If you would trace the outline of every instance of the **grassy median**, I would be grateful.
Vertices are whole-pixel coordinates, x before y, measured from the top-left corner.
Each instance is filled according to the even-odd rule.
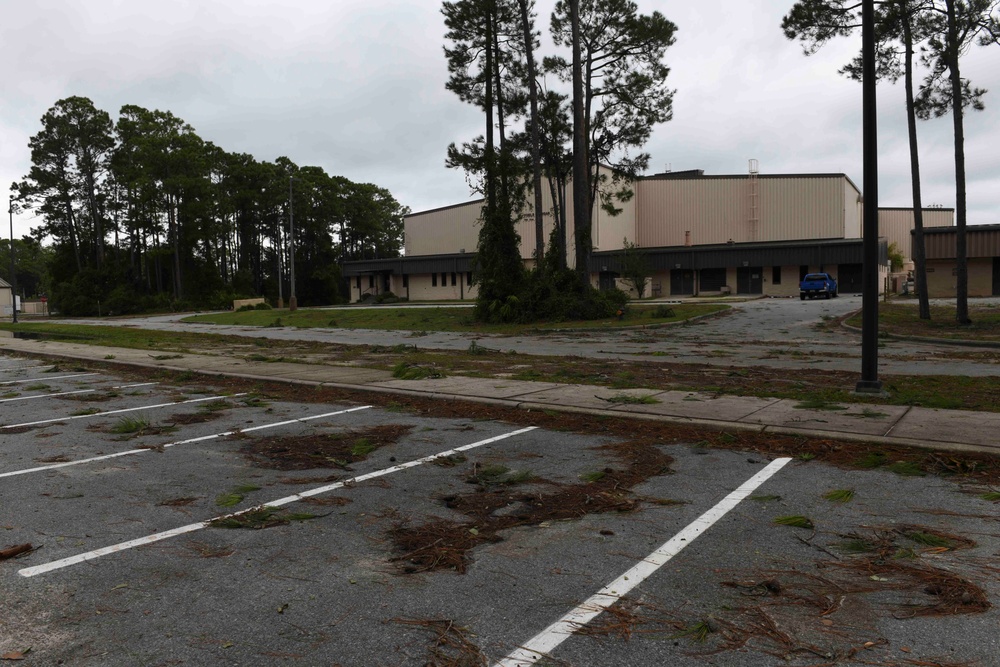
[[[892,335],[915,336],[932,338],[995,342],[1000,342],[1000,306],[970,304],[970,318],[973,322],[968,325],[961,325],[955,320],[955,306],[931,306],[931,320],[920,320],[917,302],[910,303],[881,303],[879,309],[879,330]],[[846,320],[849,325],[861,327],[861,312]]]

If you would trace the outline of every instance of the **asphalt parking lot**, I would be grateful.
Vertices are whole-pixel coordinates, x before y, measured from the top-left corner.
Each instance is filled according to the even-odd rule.
[[[710,447],[695,438],[672,438],[669,426],[612,420],[523,415],[517,423],[485,418],[471,406],[453,405],[445,415],[357,398],[336,402],[215,386],[203,379],[130,375],[0,356],[0,549],[31,547],[1,562],[0,657],[41,665],[576,665],[996,665],[1000,649],[1000,615],[992,605],[1000,589],[998,514],[985,492],[941,477],[910,476],[905,470],[842,468],[801,456],[784,458]]]

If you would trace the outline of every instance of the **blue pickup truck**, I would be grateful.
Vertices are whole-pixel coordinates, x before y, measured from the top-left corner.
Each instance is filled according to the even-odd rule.
[[[807,297],[811,299],[822,295],[826,299],[838,297],[838,288],[836,280],[827,273],[812,273],[806,275],[800,283],[800,299],[804,301]]]

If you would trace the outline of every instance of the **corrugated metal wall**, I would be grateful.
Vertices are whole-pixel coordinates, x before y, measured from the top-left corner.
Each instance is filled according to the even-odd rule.
[[[985,258],[1000,257],[1000,226],[990,225],[988,229],[977,230],[975,226],[967,226],[967,258]],[[954,259],[956,255],[956,234],[953,229],[946,232],[937,232],[925,234],[925,249],[927,259]]]
[[[850,188],[845,176],[832,175],[811,177],[772,177],[762,176],[758,177],[759,222],[755,231],[750,226],[750,179],[741,177],[711,177],[684,179],[644,179],[637,184],[637,220],[639,244],[644,247],[676,246],[685,244],[685,231],[691,231],[691,242],[696,245],[719,243],[834,238],[845,238],[845,188]]]
[[[429,255],[458,253],[463,249],[467,252],[475,252],[478,243],[479,225],[483,201],[478,200],[467,204],[406,216],[404,220],[404,246],[406,255]]]
[[[879,210],[879,235],[886,238],[889,244],[895,243],[898,249],[903,253],[907,260],[911,259],[911,233],[914,223],[914,213],[912,209],[892,208]],[[925,228],[949,227],[954,225],[954,211],[950,209],[923,209],[923,223]]]

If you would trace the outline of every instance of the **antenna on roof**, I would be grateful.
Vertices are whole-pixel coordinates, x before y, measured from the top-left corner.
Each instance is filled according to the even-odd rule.
[[[671,173],[672,171],[672,163],[668,163],[666,167],[665,173]]]

